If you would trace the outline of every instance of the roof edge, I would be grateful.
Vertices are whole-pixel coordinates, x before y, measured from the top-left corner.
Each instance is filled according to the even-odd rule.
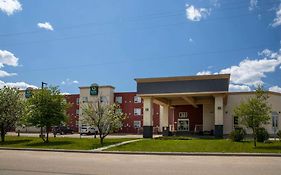
[[[215,74],[211,75],[201,75],[187,76],[183,76],[167,77],[163,77],[145,78],[135,78],[134,80],[138,83],[155,82],[159,82],[176,81],[193,80],[198,80],[215,79],[230,79],[230,74]]]

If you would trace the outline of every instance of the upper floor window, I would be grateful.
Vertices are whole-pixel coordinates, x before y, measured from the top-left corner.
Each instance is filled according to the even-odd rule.
[[[77,98],[76,99],[76,104],[79,105],[79,100],[81,99]]]
[[[141,115],[141,108],[134,108],[134,115],[138,115],[137,116]]]
[[[108,101],[106,96],[101,96],[100,98],[100,102],[103,103],[108,103]]]
[[[135,96],[134,97],[134,103],[141,103],[141,97]]]
[[[88,102],[88,97],[82,97],[82,101],[83,103]]]
[[[116,96],[115,98],[115,102],[121,104],[122,102],[122,96]]]
[[[79,109],[76,110],[76,115],[79,115]]]

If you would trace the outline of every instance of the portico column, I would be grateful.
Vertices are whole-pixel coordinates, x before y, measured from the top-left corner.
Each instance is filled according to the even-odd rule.
[[[143,111],[144,109],[143,114],[143,138],[152,138],[153,136],[153,127],[152,123],[153,117],[153,99],[150,97],[144,97],[143,100]]]
[[[223,138],[223,96],[215,96],[215,110],[214,108],[215,114],[215,129],[214,134],[216,138]]]
[[[163,132],[163,136],[164,135],[164,131],[167,130],[168,132],[168,127],[169,125],[168,120],[169,110],[169,106],[167,105],[160,105],[160,131]]]

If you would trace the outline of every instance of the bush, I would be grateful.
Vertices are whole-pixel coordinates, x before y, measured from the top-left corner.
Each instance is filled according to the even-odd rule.
[[[232,141],[237,142],[239,142],[243,140],[246,134],[245,130],[241,128],[239,128],[235,129],[235,130],[231,132],[229,137]]]
[[[280,142],[281,140],[281,130],[279,130],[277,134],[277,137],[278,135]]]
[[[259,142],[263,142],[269,139],[269,135],[265,128],[258,128],[257,133],[257,141]]]

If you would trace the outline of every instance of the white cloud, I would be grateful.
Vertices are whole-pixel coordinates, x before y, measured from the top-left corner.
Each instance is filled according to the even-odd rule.
[[[277,92],[281,93],[281,87],[277,86],[273,86],[269,88],[269,91]]]
[[[39,88],[35,86],[27,83],[25,82],[7,82],[7,83],[0,80],[0,88],[3,88],[5,86],[11,87],[18,88],[22,90],[27,88],[29,87],[37,89],[35,88]]]
[[[277,26],[281,25],[281,2],[279,6],[279,7],[276,11],[276,16],[273,21],[272,25],[273,27],[277,27]]]
[[[4,65],[13,66],[18,66],[18,58],[14,56],[14,54],[6,50],[0,50],[0,68],[4,67]]]
[[[60,83],[63,85],[66,85],[79,84],[79,81],[75,80],[71,80],[68,78]]]
[[[258,84],[263,84],[263,78],[266,78],[266,74],[269,73],[274,72],[281,64],[281,48],[278,52],[274,52],[268,49],[264,49],[263,51],[259,53],[259,55],[265,57],[261,59],[252,59],[252,60],[247,58],[243,60],[237,65],[232,66],[228,68],[223,69],[218,73],[221,74],[231,74],[230,80],[231,84],[230,85],[230,89],[233,91],[240,91],[238,90],[249,91],[251,87],[255,86]],[[208,75],[213,73],[210,71],[201,71],[203,72],[198,72],[197,75]]]
[[[211,11],[210,9],[202,8],[196,8],[192,5],[190,5],[186,4],[186,16],[188,20],[195,21],[200,21],[200,20],[205,18],[210,15],[210,11]]]
[[[1,11],[7,14],[8,15],[12,15],[14,13],[22,10],[22,7],[19,1],[17,0],[0,0],[0,11]]]
[[[44,22],[46,23],[39,23],[36,25],[40,28],[43,28],[44,29],[53,31],[54,29],[52,25],[48,22]]]
[[[249,86],[245,85],[239,85],[233,84],[229,84],[229,91],[234,92],[240,92],[251,91],[251,88]]]
[[[0,71],[0,77],[6,77],[18,75],[15,73],[9,73],[5,71],[1,70]]]
[[[281,55],[280,51],[278,52],[273,52],[267,49],[261,52],[265,57],[266,58],[260,59],[250,60],[248,58],[240,62],[239,65],[224,69],[219,72],[223,74],[228,73],[232,74],[231,75],[231,82],[235,83],[236,84],[243,84],[252,86],[255,85],[259,84],[263,84],[262,78],[266,78],[266,73],[274,72],[277,66],[278,68],[281,63]]]
[[[70,95],[70,93],[66,92],[61,92],[61,95]]]
[[[199,72],[195,75],[211,75],[213,73],[210,71],[202,71],[200,72]]]
[[[0,50],[0,68],[2,68],[6,65],[10,66],[14,66],[14,67],[18,66],[18,60],[19,60],[18,58],[14,56],[14,54],[8,51],[4,50]],[[16,73],[9,73],[5,71],[0,69],[0,77],[7,77],[17,75]]]
[[[250,4],[249,9],[250,11],[254,10],[257,6],[258,2],[258,0],[250,0]]]

